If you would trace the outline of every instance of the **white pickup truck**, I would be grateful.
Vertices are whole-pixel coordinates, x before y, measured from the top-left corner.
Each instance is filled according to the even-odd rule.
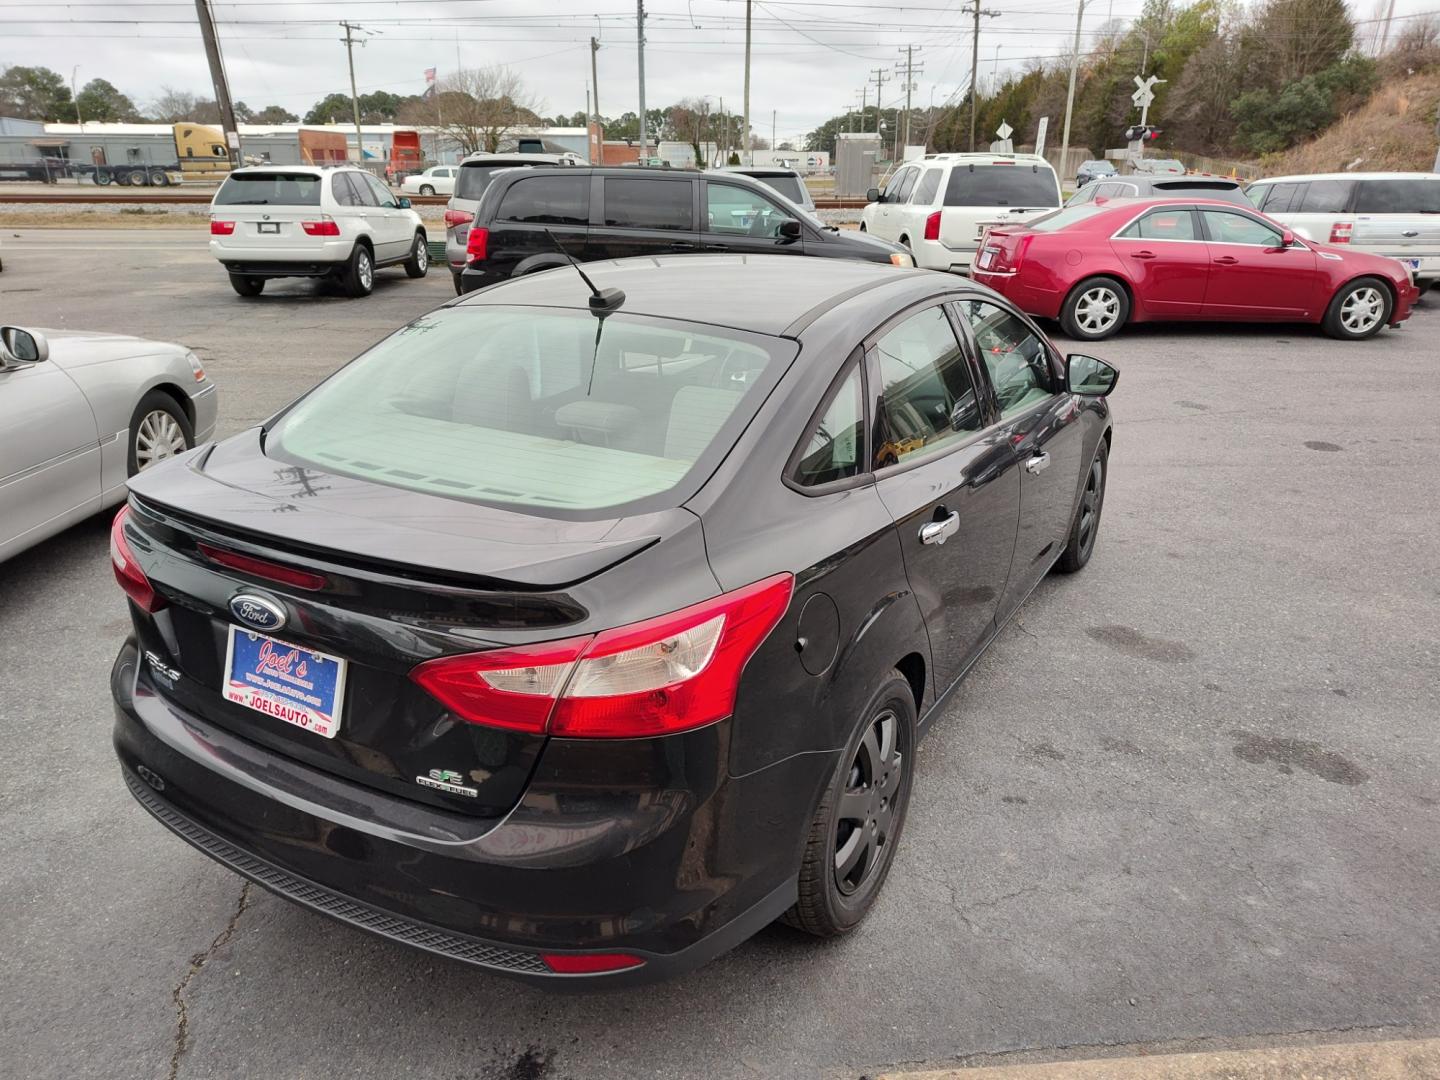
[[[1267,178],[1254,182],[1247,190],[1248,197],[1263,213],[1293,229],[1299,236],[1321,243],[1340,244],[1400,260],[1410,271],[1412,278],[1423,293],[1440,280],[1440,174],[1388,172],[1323,174]]]
[[[882,190],[870,189],[860,229],[910,248],[917,266],[968,274],[985,226],[998,223],[1014,223],[1056,210],[1062,205],[1060,187],[1054,170],[1043,157],[1031,154],[954,153],[928,155],[904,164],[893,173]]]

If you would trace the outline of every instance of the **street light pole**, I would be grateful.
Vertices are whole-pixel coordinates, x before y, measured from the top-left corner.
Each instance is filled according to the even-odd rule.
[[[83,135],[83,119],[81,113],[80,104],[78,100],[77,81],[78,68],[80,65],[76,64],[72,69],[72,77],[71,81],[72,91],[72,97],[74,101],[76,113],[77,123]]]
[[[595,164],[599,165],[603,164],[603,133],[601,129],[599,97],[598,90],[597,57],[599,46],[598,40],[592,36],[590,42],[592,67],[593,103],[593,119],[596,141],[596,147]]]
[[[1063,127],[1061,155],[1058,170],[1063,176],[1068,168],[1068,153],[1070,138],[1072,114],[1076,85],[1081,32],[1085,5],[1085,0],[1078,0],[1076,27],[1069,74],[1067,96]]]
[[[641,164],[645,164],[648,158],[646,143],[647,135],[645,96],[644,49],[645,40],[644,33],[645,14],[643,0],[637,0],[638,83],[639,97],[639,132]]]
[[[751,34],[752,8],[751,0],[746,0],[745,11],[745,58],[744,69],[742,146],[745,153],[745,165],[753,165],[753,152],[750,133]]]

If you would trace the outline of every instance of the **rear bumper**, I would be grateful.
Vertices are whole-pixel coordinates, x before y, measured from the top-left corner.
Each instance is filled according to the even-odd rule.
[[[285,247],[278,244],[274,247],[241,247],[225,243],[224,237],[210,240],[210,252],[229,272],[252,277],[320,276],[337,272],[348,262],[354,246],[353,239],[343,238],[295,247]]]
[[[924,268],[964,274],[968,274],[976,252],[975,248],[961,249],[951,248],[940,241],[920,240],[912,242],[912,248],[917,265]]]
[[[1041,318],[1057,318],[1065,296],[1063,291],[1038,287],[1032,282],[1015,272],[994,273],[977,270],[971,274],[973,280],[990,288],[1004,296],[1031,316]]]
[[[508,280],[511,276],[511,267],[508,263],[502,270],[491,261],[466,264],[461,272],[461,292],[466,293],[487,287]]]
[[[127,787],[157,820],[210,857],[290,900],[372,933],[525,980],[551,983],[635,983],[664,978],[698,966],[751,936],[793,904],[804,826],[833,764],[833,754],[802,755],[742,778],[729,777],[723,768],[730,727],[727,722],[669,739],[619,741],[603,748],[582,741],[551,739],[519,804],[501,819],[475,818],[384,795],[279,756],[173,706],[158,694],[132,640],[123,647],[111,674],[115,711],[114,743]],[[555,975],[541,953],[630,953],[644,964],[621,971],[592,975]]]

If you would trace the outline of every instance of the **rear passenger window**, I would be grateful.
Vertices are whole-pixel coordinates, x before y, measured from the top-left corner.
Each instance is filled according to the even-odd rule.
[[[849,371],[835,391],[805,439],[793,477],[802,486],[816,486],[858,475],[862,470],[861,460],[864,444],[864,416],[860,365],[852,363]]]
[[[995,390],[1003,419],[1024,411],[1052,395],[1049,352],[1041,339],[1016,315],[992,303],[979,300],[964,300],[957,305],[973,332],[978,350]]]
[[[1187,210],[1159,210],[1146,215],[1126,229],[1121,235],[1126,238],[1156,240],[1197,240],[1193,214]]]
[[[1440,213],[1440,180],[1419,178],[1415,179],[1388,179],[1359,181],[1354,208],[1355,213],[1398,213],[1405,214],[1428,213]]]
[[[932,168],[926,170],[912,197],[911,203],[921,205],[932,205],[939,190],[939,186],[944,170],[937,168]]]
[[[582,226],[589,222],[589,178],[558,175],[523,177],[506,191],[497,215],[500,220],[531,223]]]
[[[619,178],[604,179],[605,225],[613,227],[689,231],[694,229],[692,200],[694,187],[688,179],[684,181]]]
[[[874,346],[881,383],[881,398],[874,464],[876,468],[897,464],[951,442],[958,441],[983,427],[979,400],[966,358],[942,308],[934,307],[910,317],[886,333]]]
[[[345,173],[338,173],[332,177],[332,193],[337,205],[355,207],[369,205],[361,196],[356,188],[352,183],[350,175]]]
[[[1308,213],[1343,213],[1348,205],[1354,185],[1352,180],[1313,180],[1307,185],[1299,202],[1298,211]]]

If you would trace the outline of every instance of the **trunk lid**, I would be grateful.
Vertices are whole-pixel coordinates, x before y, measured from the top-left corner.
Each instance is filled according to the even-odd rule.
[[[546,736],[461,722],[410,678],[414,667],[436,657],[589,633],[591,614],[568,585],[599,573],[695,520],[683,509],[598,523],[559,521],[393,489],[360,480],[286,466],[259,454],[253,430],[167,468],[135,477],[127,536],[139,566],[167,603],[153,614],[136,611],[136,631],[154,689],[186,711],[269,749],[378,791],[475,816],[499,816],[515,805],[523,791]],[[277,712],[258,711],[226,694],[258,672],[268,678],[275,672],[255,664],[269,637],[272,655],[294,654],[323,699],[334,685],[338,726],[330,738]],[[259,627],[234,605],[255,597],[279,610],[280,626]],[[410,503],[403,525],[385,509],[398,494]],[[310,580],[275,580],[274,568]]]
[[[1360,214],[1355,216],[1351,239],[1351,247],[1387,255],[1420,258],[1440,255],[1440,214],[1374,214]]]
[[[1029,230],[1014,227],[1004,228],[991,225],[983,230],[976,262],[976,270],[993,273],[1012,272],[1018,269],[1023,257],[1023,239],[1031,234]]]

